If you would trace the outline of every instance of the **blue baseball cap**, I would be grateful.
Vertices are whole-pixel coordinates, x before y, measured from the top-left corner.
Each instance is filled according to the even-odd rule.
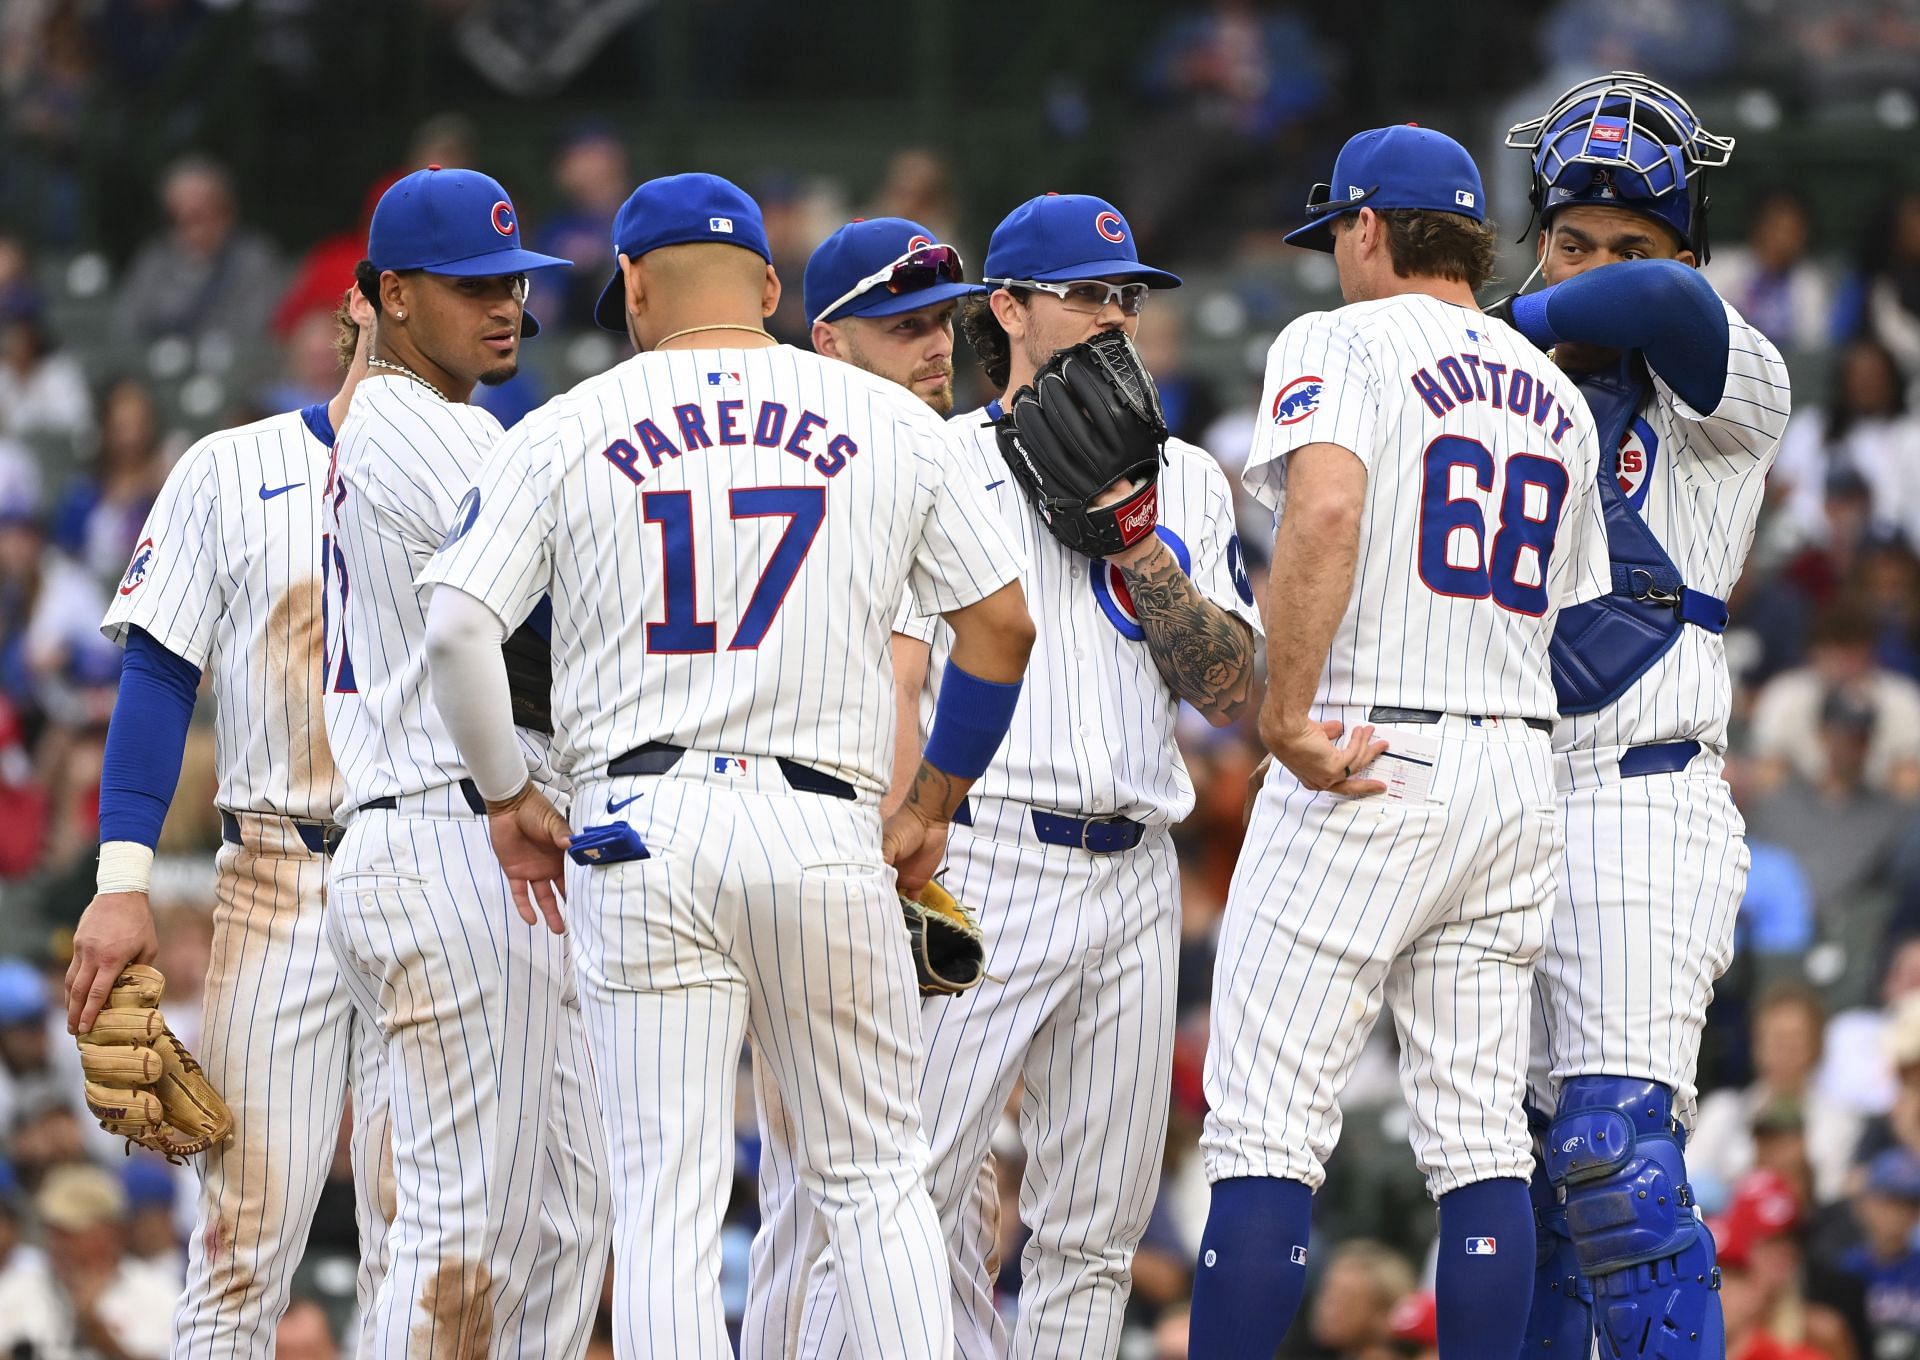
[[[1478,168],[1466,148],[1446,134],[1409,123],[1362,132],[1349,139],[1336,158],[1330,185],[1318,185],[1306,209],[1311,221],[1285,236],[1287,243],[1325,252],[1334,250],[1330,223],[1339,216],[1368,206],[1377,211],[1396,209],[1440,211],[1458,214],[1477,222],[1485,221],[1484,192]]]
[[[1866,1184],[1870,1191],[1896,1198],[1920,1201],[1920,1159],[1903,1147],[1894,1147],[1883,1151],[1874,1157],[1868,1165]]]
[[[939,243],[925,226],[904,218],[857,219],[833,233],[814,250],[805,267],[803,290],[805,310],[810,323],[824,319],[822,314],[859,285],[917,249]],[[876,282],[835,309],[834,318],[891,316],[986,291],[980,285],[937,280],[928,286],[898,293],[889,290],[884,281]]]
[[[694,172],[656,178],[641,184],[617,211],[613,228],[613,252],[635,259],[664,246],[715,241],[749,250],[770,264],[772,260],[760,209],[751,196],[730,181],[713,174]],[[625,334],[624,278],[617,264],[594,309],[595,322],[602,328]]]
[[[449,277],[483,277],[531,272],[571,265],[572,261],[522,249],[518,217],[504,188],[490,176],[474,170],[430,166],[403,177],[384,192],[375,208],[369,230],[368,259],[378,271],[418,270]],[[522,335],[535,336],[541,327],[531,313],[524,313]]]
[[[37,1022],[45,1016],[49,1007],[47,984],[41,974],[24,960],[17,958],[0,958],[0,1028],[10,1027]]]
[[[987,280],[1027,280],[1057,282],[1081,279],[1140,279],[1159,289],[1180,287],[1182,280],[1176,275],[1144,265],[1139,260],[1129,224],[1112,204],[1096,196],[1049,193],[1032,199],[1013,210],[992,233],[984,268]]]

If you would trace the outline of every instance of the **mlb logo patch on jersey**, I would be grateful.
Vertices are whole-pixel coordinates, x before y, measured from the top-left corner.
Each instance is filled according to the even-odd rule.
[[[1293,1264],[1301,1266],[1306,1266],[1308,1257],[1307,1248],[1303,1245],[1295,1245],[1291,1248],[1290,1259]]]
[[[136,548],[127,571],[120,584],[118,593],[123,596],[129,595],[141,586],[147,578],[155,549],[154,539],[146,538]]]
[[[1319,405],[1324,384],[1324,379],[1317,375],[1307,375],[1290,381],[1276,394],[1270,417],[1275,424],[1285,426],[1300,422],[1314,413]]]
[[[715,371],[706,373],[706,384],[713,387],[740,385],[743,381],[742,374],[738,371]]]
[[[712,759],[714,773],[733,777],[745,777],[748,772],[748,762],[745,758],[716,756]]]
[[[1489,1256],[1497,1254],[1497,1240],[1492,1237],[1469,1237],[1466,1241],[1466,1251],[1467,1255]]]
[[[1650,484],[1650,475],[1656,459],[1658,447],[1657,437],[1645,419],[1636,417],[1622,438],[1616,464],[1616,481],[1629,506],[1638,512],[1644,504]]]

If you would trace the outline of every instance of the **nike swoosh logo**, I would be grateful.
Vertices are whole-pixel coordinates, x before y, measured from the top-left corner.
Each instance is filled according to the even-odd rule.
[[[644,796],[642,792],[616,802],[613,798],[609,797],[606,803],[606,811],[610,814],[616,813],[634,801]]]
[[[299,487],[304,486],[304,483],[293,483],[270,490],[263,482],[259,489],[260,500],[267,501]]]
[[[1000,479],[986,485],[985,490],[992,490],[1000,485],[1004,484],[1005,479]]]

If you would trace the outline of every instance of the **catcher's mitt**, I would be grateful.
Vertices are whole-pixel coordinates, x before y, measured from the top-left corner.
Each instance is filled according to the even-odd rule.
[[[1157,480],[1168,431],[1153,381],[1125,333],[1109,330],[1060,351],[1041,368],[1032,385],[1015,392],[996,428],[998,442],[1015,480],[1053,534],[1065,546],[1090,557],[1108,556],[1152,534],[1157,520]],[[1116,503],[1094,509],[1090,500],[1125,476],[1135,482],[1135,492]]]
[[[911,944],[921,996],[955,995],[977,986],[984,977],[984,948],[980,929],[967,912],[943,887],[929,881],[916,899],[901,896],[900,901]]]
[[[85,1079],[85,1097],[90,1110],[105,1129],[176,1161],[230,1139],[234,1122],[229,1108],[205,1076],[198,1062],[168,1027],[157,1008],[166,984],[159,969],[132,963],[122,970],[91,1030],[77,1037]]]

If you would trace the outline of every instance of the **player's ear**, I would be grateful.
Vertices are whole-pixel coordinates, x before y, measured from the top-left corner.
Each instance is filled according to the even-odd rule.
[[[815,351],[825,357],[835,359],[845,359],[840,352],[839,335],[833,327],[824,322],[817,321],[811,326],[810,339]]]
[[[1538,234],[1536,252],[1536,263],[1543,261],[1548,249],[1550,238],[1550,233],[1548,229],[1543,227]]]
[[[1020,303],[1008,289],[998,287],[988,296],[988,305],[993,315],[1010,338],[1017,339],[1023,336],[1026,328],[1026,317]]]
[[[1699,268],[1698,258],[1691,249],[1680,249],[1673,258],[1691,268]]]
[[[380,275],[378,289],[381,300],[381,314],[404,319],[409,310],[408,301],[409,284],[407,280],[394,271],[385,271]]]
[[[773,264],[767,263],[763,287],[762,312],[763,317],[773,316],[778,307],[782,291],[781,284]]]
[[[639,264],[624,253],[617,255],[618,266],[622,272],[625,289],[625,310],[630,316],[641,314],[645,306],[645,281]]]

